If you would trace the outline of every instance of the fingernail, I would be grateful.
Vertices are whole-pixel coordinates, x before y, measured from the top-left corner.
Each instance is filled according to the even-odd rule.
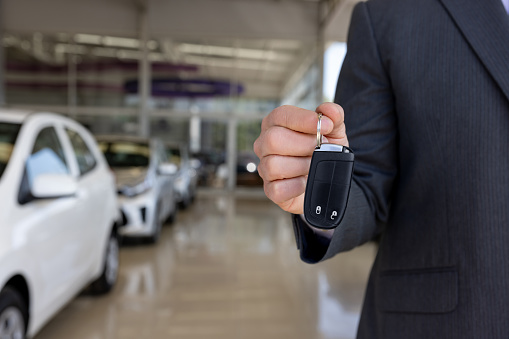
[[[341,111],[342,108],[339,104],[335,103],[334,104],[335,106],[338,111]]]
[[[332,131],[333,127],[333,123],[331,119],[325,116],[323,116],[322,119],[322,130],[328,132]]]

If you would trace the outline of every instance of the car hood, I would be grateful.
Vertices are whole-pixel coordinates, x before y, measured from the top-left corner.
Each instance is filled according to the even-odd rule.
[[[148,174],[148,168],[144,167],[131,167],[127,168],[112,168],[116,178],[116,184],[117,188],[121,188],[127,186],[132,187],[138,185],[144,181]]]

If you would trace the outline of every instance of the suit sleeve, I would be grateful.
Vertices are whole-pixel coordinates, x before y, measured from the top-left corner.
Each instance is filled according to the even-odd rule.
[[[338,82],[335,101],[344,108],[346,129],[350,145],[355,154],[354,174],[348,203],[344,218],[331,236],[325,237],[308,225],[298,216],[292,215],[293,223],[301,258],[305,262],[314,263],[327,259],[340,252],[349,250],[372,239],[381,232],[389,217],[390,205],[393,189],[397,175],[398,164],[397,149],[397,122],[394,104],[394,97],[389,78],[380,55],[376,39],[376,32],[372,27],[368,3],[360,2],[353,11],[348,37],[347,53],[341,71]]]

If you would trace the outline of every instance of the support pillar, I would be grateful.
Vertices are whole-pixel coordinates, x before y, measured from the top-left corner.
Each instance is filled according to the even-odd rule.
[[[320,2],[319,6],[320,6],[319,10],[317,37],[317,57],[318,73],[316,87],[317,91],[316,96],[317,105],[321,104],[324,99],[324,88],[323,84],[324,80],[324,65],[325,47],[326,43],[325,38],[325,30],[328,12],[327,4],[324,2]]]
[[[151,66],[149,58],[149,50],[147,44],[149,37],[148,6],[148,1],[141,1],[139,8],[139,30],[140,52],[138,81],[139,111],[138,122],[139,130],[139,135],[143,137],[148,137],[150,134],[150,115],[149,100],[151,92]]]
[[[198,114],[199,112],[198,108],[191,107],[191,115],[189,127],[189,140],[190,150],[192,153],[196,153],[200,151],[201,147],[201,119]]]
[[[232,102],[230,116],[227,123],[227,162],[229,177],[228,175],[227,188],[229,191],[233,191],[236,187],[237,177],[237,160],[238,156],[237,151],[237,128],[238,124],[237,113],[239,98],[240,94],[238,90],[239,81],[238,78],[238,66],[236,65],[234,72],[230,81],[230,99]],[[238,48],[238,44],[236,41],[233,47]],[[234,63],[238,64],[238,58],[236,58]],[[239,53],[235,52],[235,56]]]
[[[77,113],[77,55],[70,53],[67,58],[68,64],[68,114],[70,118],[76,119]]]
[[[4,20],[3,19],[3,6],[2,0],[0,0],[0,107],[2,107],[6,105],[5,96],[5,71],[4,52],[3,37],[4,33],[3,24]]]
[[[227,185],[228,190],[232,191],[236,188],[237,168],[237,126],[238,122],[234,112],[233,112],[227,123],[227,157],[228,173],[229,173]]]

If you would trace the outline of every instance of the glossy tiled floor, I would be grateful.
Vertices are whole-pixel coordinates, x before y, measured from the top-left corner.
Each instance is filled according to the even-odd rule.
[[[202,193],[190,209],[180,213],[174,225],[165,227],[160,244],[155,246],[135,244],[125,245],[121,251],[121,270],[118,284],[110,295],[102,297],[80,296],[68,305],[37,335],[36,339],[74,339],[181,338],[185,339],[212,338],[243,338],[341,339],[354,338],[367,276],[375,253],[374,245],[369,244],[318,265],[307,265],[299,261],[288,215],[262,197],[244,197],[221,194]]]

